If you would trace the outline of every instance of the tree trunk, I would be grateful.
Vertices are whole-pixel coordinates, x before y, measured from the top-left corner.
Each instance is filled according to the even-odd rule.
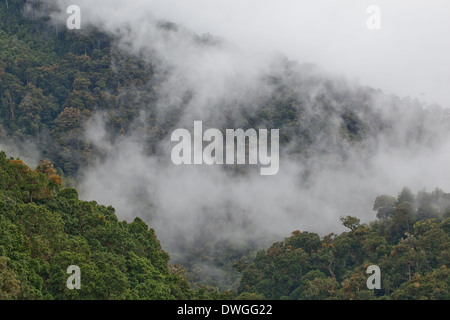
[[[329,267],[327,267],[332,277],[335,278],[335,276],[334,272],[333,272],[331,267],[334,261],[334,256],[331,250],[330,253],[332,257],[332,258],[329,265],[327,266]]]
[[[15,117],[13,104],[14,103],[10,102],[10,106],[11,118],[13,120],[15,120]]]

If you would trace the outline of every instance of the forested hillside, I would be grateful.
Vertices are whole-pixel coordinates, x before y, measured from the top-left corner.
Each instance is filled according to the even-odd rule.
[[[320,299],[415,299],[427,299],[446,300],[450,299],[450,271],[448,267],[450,260],[450,194],[446,194],[438,189],[430,193],[422,191],[415,195],[406,187],[396,197],[385,195],[377,197],[374,203],[374,209],[380,219],[368,225],[362,225],[357,218],[350,216],[342,217],[341,222],[350,230],[341,234],[330,234],[323,237],[307,231],[294,231],[291,236],[280,242],[273,244],[269,249],[258,252],[254,261],[250,262],[238,261],[236,266],[243,274],[239,290],[240,298],[295,299],[315,300]],[[378,265],[381,271],[381,289],[369,290],[366,285],[367,275],[366,270],[371,265]]]
[[[94,202],[79,201],[76,189],[61,189],[61,181],[50,162],[44,162],[35,170],[31,170],[21,160],[8,159],[2,151],[0,160],[0,299],[187,299],[193,297],[188,282],[168,266],[169,256],[162,250],[154,232],[141,220],[137,218],[131,223],[122,222],[118,220],[112,207],[101,206]],[[78,265],[82,271],[82,290],[69,290],[66,285],[66,281],[69,276],[65,270],[72,265]]]
[[[350,231],[339,235],[331,234],[323,237],[307,231],[294,231],[290,237],[274,244],[267,250],[257,252],[255,258],[234,260],[234,268],[243,275],[238,291],[218,293],[213,287],[201,286],[193,290],[185,279],[186,273],[182,267],[168,264],[169,256],[161,248],[154,231],[137,217],[131,224],[117,219],[114,208],[79,200],[76,189],[62,187],[60,178],[51,163],[43,160],[35,170],[31,170],[21,160],[9,159],[1,152],[0,160],[0,299],[269,299],[450,299],[450,273],[447,267],[450,261],[450,195],[439,190],[429,193],[423,191],[414,196],[406,187],[397,198],[385,195],[376,198],[374,208],[381,219],[369,225],[361,225],[359,219],[350,216],[342,217],[341,221]],[[381,267],[383,285],[381,290],[368,290],[366,268],[373,263]],[[66,286],[67,268],[73,264],[82,269],[82,290],[69,290]]]
[[[80,167],[105,155],[86,136],[85,125],[97,112],[106,115],[106,140],[112,142],[122,137],[138,132],[145,140],[144,150],[149,156],[161,152],[159,145],[180,122],[195,102],[196,91],[180,86],[180,92],[171,92],[178,99],[176,105],[165,101],[164,83],[170,76],[170,71],[163,68],[159,57],[146,57],[127,52],[117,43],[123,40],[91,27],[80,30],[70,30],[53,25],[48,15],[49,8],[39,1],[14,0],[0,3],[0,138],[18,146],[28,140],[36,144],[42,157],[51,159],[62,175],[75,177]],[[204,114],[204,121],[210,120],[220,129],[233,127],[248,128],[279,128],[281,149],[314,170],[314,157],[319,151],[324,158],[330,154],[343,161],[353,152],[348,146],[360,148],[361,156],[369,157],[379,143],[388,135],[392,144],[426,142],[435,137],[435,133],[430,127],[449,129],[448,111],[437,106],[423,111],[419,102],[383,94],[380,90],[362,86],[355,87],[343,79],[324,74],[317,66],[291,61],[279,55],[257,80],[261,89],[247,88],[219,100],[216,107]],[[186,36],[194,45],[214,49],[222,45],[221,40],[209,35],[200,36],[181,30],[174,23],[158,22],[157,29],[168,37]],[[378,104],[391,107],[388,114]],[[164,102],[164,110],[157,106]],[[406,108],[412,111],[405,115]]]
[[[157,43],[127,52],[128,28],[118,35],[89,25],[81,30],[67,30],[50,18],[49,13],[59,9],[48,1],[9,0],[0,2],[0,146],[15,151],[15,155],[0,153],[0,299],[432,299],[450,299],[450,195],[439,189],[414,193],[405,187],[398,195],[373,195],[373,223],[363,223],[356,217],[364,207],[342,212],[341,223],[350,230],[339,234],[322,235],[303,229],[300,218],[320,213],[315,222],[321,226],[325,209],[333,213],[334,204],[342,205],[340,194],[334,196],[331,178],[344,179],[354,174],[361,179],[371,179],[378,173],[371,165],[399,166],[388,156],[395,153],[404,164],[422,150],[431,155],[450,130],[449,111],[436,105],[425,108],[416,100],[401,98],[327,74],[314,65],[297,63],[277,54],[253,79],[227,79],[224,92],[216,88],[216,83],[200,88],[191,85],[189,76],[197,80],[195,66],[179,77],[177,67],[153,48],[188,42],[187,48],[214,58],[217,51],[231,49],[225,40],[209,35],[196,35],[171,22],[154,22]],[[285,171],[282,182],[270,179],[268,188],[252,176],[252,169],[245,165],[226,167],[219,173],[194,175],[167,170],[167,142],[173,129],[189,124],[200,115],[207,125],[223,130],[227,128],[276,128],[280,130],[280,150]],[[92,201],[79,200],[82,191],[126,200],[121,210]],[[82,290],[68,290],[66,268],[77,264],[82,270]],[[370,264],[381,267],[382,290],[368,290],[366,269]],[[23,162],[21,154],[29,155],[31,144],[40,164],[33,170]],[[287,224],[293,231],[290,237],[283,239]],[[197,183],[205,185],[196,194]],[[316,206],[330,200],[323,208]]]
[[[110,128],[113,133],[124,133],[133,118],[137,116],[138,105],[128,103],[131,92],[120,94],[123,87],[139,87],[151,78],[151,68],[140,61],[111,49],[109,36],[93,30],[86,35],[75,31],[59,30],[46,22],[47,18],[35,17],[24,9],[25,1],[10,1],[8,7],[3,0],[0,4],[0,55],[0,137],[18,145],[25,140],[30,140],[39,145],[39,150],[43,156],[49,158],[68,176],[75,174],[78,168],[94,155],[91,147],[85,142],[82,133],[82,126],[97,108],[110,111]]]

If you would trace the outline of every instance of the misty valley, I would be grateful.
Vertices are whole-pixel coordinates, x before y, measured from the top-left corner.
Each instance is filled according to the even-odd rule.
[[[163,11],[151,10],[153,4],[127,5],[113,0],[114,5],[80,0],[80,28],[67,29],[67,2],[58,0],[0,0],[0,300],[450,300],[450,188],[448,176],[450,153],[450,112],[445,106],[391,94],[331,72],[311,62],[292,59],[281,53],[251,53],[219,35],[196,33],[184,24],[157,18]],[[180,314],[215,314],[211,307],[182,304]],[[379,287],[366,285],[372,269],[379,271]],[[223,310],[233,310],[230,302]]]

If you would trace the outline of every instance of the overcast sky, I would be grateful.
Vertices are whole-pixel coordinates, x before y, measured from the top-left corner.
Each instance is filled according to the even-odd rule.
[[[437,102],[444,107],[450,107],[450,46],[449,42],[450,22],[450,1],[446,0],[338,0],[172,0],[150,0],[142,1],[155,17],[174,21],[200,34],[207,33],[223,37],[241,47],[255,52],[278,51],[283,52],[288,58],[303,62],[313,62],[332,72],[343,74],[351,79],[358,79],[360,83],[380,88],[387,93],[415,97],[429,103]],[[371,5],[377,5],[381,10],[381,30],[368,30],[366,23],[369,16],[366,9]]]

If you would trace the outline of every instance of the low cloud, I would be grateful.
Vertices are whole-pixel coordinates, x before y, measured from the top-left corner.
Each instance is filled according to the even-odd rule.
[[[450,102],[446,90],[449,80],[449,43],[440,34],[449,27],[450,22],[443,14],[448,2],[434,0],[427,10],[419,1],[379,1],[383,16],[381,32],[367,30],[365,22],[368,2],[343,1],[343,5],[327,0],[299,4],[295,1],[173,1],[70,1],[81,6],[84,26],[92,25],[115,36],[117,47],[148,61],[158,62],[155,66],[159,81],[157,109],[163,117],[167,109],[183,107],[178,127],[190,128],[195,120],[208,120],[211,127],[220,127],[219,119],[224,105],[255,110],[275,92],[262,80],[266,74],[284,74],[284,67],[274,62],[274,52],[280,51],[301,63],[318,63],[323,69],[300,66],[298,83],[292,86],[305,104],[304,127],[317,125],[314,119],[327,118],[322,101],[343,112],[358,103],[359,85],[370,85],[401,96],[418,97],[430,103],[435,101],[445,106]],[[86,140],[100,150],[102,158],[80,172],[80,195],[84,199],[114,206],[120,218],[130,220],[139,215],[154,228],[165,249],[181,260],[185,246],[203,236],[213,243],[228,240],[242,240],[265,245],[274,238],[282,238],[298,228],[323,234],[343,231],[338,218],[343,215],[355,215],[365,223],[374,220],[373,201],[378,194],[396,194],[405,185],[417,190],[422,188],[450,190],[449,137],[445,110],[431,111],[432,107],[412,98],[403,100],[374,90],[369,93],[371,103],[358,115],[373,135],[366,137],[356,148],[339,135],[342,119],[333,116],[329,119],[331,135],[317,131],[307,159],[301,160],[289,153],[290,144],[280,154],[280,170],[276,176],[260,176],[258,172],[236,175],[220,166],[174,166],[170,160],[170,140],[159,141],[157,155],[149,156],[144,150],[147,142],[138,129],[112,143],[107,137],[104,118],[100,113],[86,124]],[[57,1],[62,12],[52,14],[55,21],[65,22],[65,8],[70,2]],[[206,45],[194,34],[212,33],[215,45]],[[330,81],[348,101],[341,101],[326,89]],[[180,22],[177,31],[160,27],[161,20]],[[345,150],[345,159],[335,150]],[[380,123],[386,126],[375,134]],[[186,105],[186,94],[191,97]]]

